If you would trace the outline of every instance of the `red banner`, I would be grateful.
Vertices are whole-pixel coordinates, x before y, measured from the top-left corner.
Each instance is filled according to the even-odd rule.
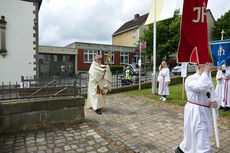
[[[201,64],[203,64],[210,61],[209,57],[208,44],[207,22],[206,8],[207,6],[208,0],[184,0],[183,11],[182,15],[181,32],[180,41],[178,51],[178,57],[177,61],[178,63],[183,62],[195,62]],[[193,56],[195,55],[196,57]]]

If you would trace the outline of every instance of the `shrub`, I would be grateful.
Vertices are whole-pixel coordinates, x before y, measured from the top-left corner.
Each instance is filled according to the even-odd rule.
[[[145,67],[147,71],[152,71],[153,69],[153,64],[151,63],[145,63],[144,66]]]
[[[113,74],[117,72],[122,72],[123,70],[123,66],[119,65],[112,65],[111,64],[110,69]]]

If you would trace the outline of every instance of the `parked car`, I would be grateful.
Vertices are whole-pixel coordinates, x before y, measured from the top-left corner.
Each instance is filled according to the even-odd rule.
[[[195,73],[196,72],[196,68],[194,64],[188,63],[187,68],[187,73]],[[172,69],[172,73],[176,75],[179,74],[181,74],[181,64],[179,64]]]
[[[135,76],[133,75],[139,75],[139,68],[138,64],[126,64],[125,66],[124,64],[123,71],[124,76],[128,66],[130,66],[131,75]],[[145,75],[145,70],[143,66],[141,68],[141,74],[142,76]]]

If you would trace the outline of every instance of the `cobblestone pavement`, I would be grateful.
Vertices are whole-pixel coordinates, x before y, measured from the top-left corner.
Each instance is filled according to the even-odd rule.
[[[90,118],[95,119],[104,129],[109,129],[115,138],[120,141],[133,150],[137,152],[169,153],[173,153],[175,149],[183,139],[183,111],[178,111],[167,109],[164,107],[160,106],[158,101],[154,100],[149,101],[140,97],[133,96],[129,96],[126,94],[121,93],[107,96],[107,107],[102,111],[102,115],[98,115],[92,110],[86,108],[86,115]],[[221,148],[217,149],[215,145],[215,138],[213,134],[211,141],[213,152],[220,153],[230,153],[230,128],[226,126],[219,125],[219,133]]]
[[[173,153],[174,150],[183,139],[183,111],[179,110],[178,111],[164,106],[165,103],[149,99],[134,96],[130,96],[126,94],[121,93],[107,96],[107,107],[102,110],[102,115],[97,115],[93,110],[85,108],[86,118],[86,122],[77,126],[73,126],[66,128],[59,128],[48,130],[19,133],[17,134],[0,136],[0,153],[10,152],[21,153],[40,153],[63,152],[69,153],[73,152],[92,153],[102,152],[111,153],[132,153],[136,152],[169,153]],[[219,126],[219,132],[221,148],[217,149],[215,146],[215,140],[214,135],[211,139],[212,148],[215,153],[230,153],[230,129],[226,126]]]
[[[21,133],[13,135],[6,135],[0,137],[0,153],[58,153],[90,153],[109,153],[122,152],[133,153],[134,151],[127,147],[121,142],[114,139],[112,135],[107,132],[102,128],[92,121],[86,120],[86,122],[77,126],[73,126],[70,128],[64,128],[48,130],[42,131]]]

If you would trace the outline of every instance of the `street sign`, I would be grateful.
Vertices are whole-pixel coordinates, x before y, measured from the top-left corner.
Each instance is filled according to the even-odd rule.
[[[134,49],[133,51],[137,53],[141,52],[140,51],[139,49]]]
[[[138,61],[138,65],[140,68],[141,64],[141,59],[139,59]]]
[[[146,48],[146,41],[142,42],[141,41],[140,45],[142,49]]]
[[[181,66],[181,77],[186,77],[187,75],[187,67],[188,63],[182,63]]]
[[[20,83],[20,88],[29,88],[30,86],[30,82],[26,81]]]

